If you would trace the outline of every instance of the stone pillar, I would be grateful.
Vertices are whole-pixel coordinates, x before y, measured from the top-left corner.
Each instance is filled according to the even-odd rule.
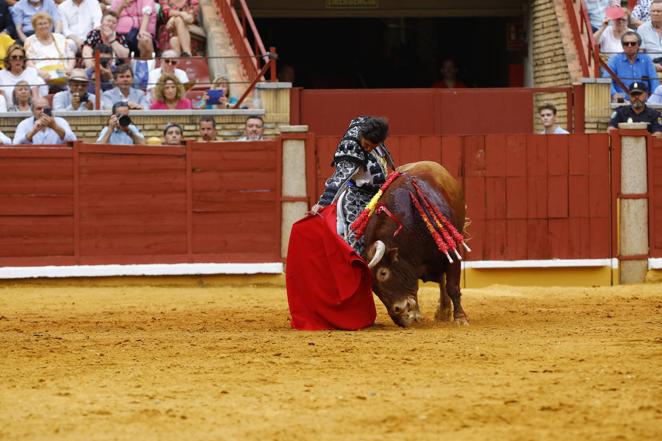
[[[290,95],[292,84],[288,82],[261,82],[256,85],[256,93],[254,99],[253,108],[261,108],[265,110],[265,121],[280,124],[290,124]]]
[[[302,218],[308,209],[306,165],[306,135],[309,127],[305,125],[282,125],[280,129],[283,142],[282,160],[281,221],[281,257],[286,258],[291,228],[294,222]]]
[[[610,106],[611,102],[610,90],[611,86],[611,79],[607,78],[582,78],[581,82],[584,86],[585,133],[604,133],[607,129],[612,111]]]
[[[621,137],[621,178],[619,196],[619,237],[620,277],[620,284],[642,283],[645,279],[648,267],[649,242],[648,219],[647,146],[647,134],[641,131],[646,129],[646,123],[620,123],[619,128]]]

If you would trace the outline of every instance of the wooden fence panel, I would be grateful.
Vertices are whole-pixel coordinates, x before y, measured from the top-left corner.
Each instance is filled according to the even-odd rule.
[[[109,153],[107,149],[90,147],[80,152],[79,161],[80,253],[82,257],[183,255],[187,254],[186,189],[186,153],[184,148],[144,148],[128,147]]]
[[[280,261],[280,171],[281,153],[279,141],[257,142],[228,142],[213,144],[196,143],[192,145],[192,253],[197,254],[215,254],[224,256],[229,261]]]
[[[649,219],[650,223],[650,251],[651,257],[662,258],[662,141],[655,138],[649,138],[653,140],[651,149],[649,149],[650,153],[649,176],[649,209],[650,215]]]
[[[8,265],[4,258],[21,257],[25,258],[59,256],[73,256],[75,251],[73,238],[74,224],[74,186],[73,157],[71,149],[58,147],[25,148],[11,147],[0,147],[0,256],[3,260],[3,265]]]

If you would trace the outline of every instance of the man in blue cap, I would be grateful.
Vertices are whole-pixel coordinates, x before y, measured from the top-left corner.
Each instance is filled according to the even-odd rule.
[[[613,132],[618,128],[618,124],[622,122],[646,122],[648,131],[657,137],[662,137],[662,126],[660,123],[661,114],[656,110],[646,106],[646,101],[648,97],[648,87],[646,82],[635,81],[629,85],[630,106],[621,106],[613,112],[609,126],[608,131]]]

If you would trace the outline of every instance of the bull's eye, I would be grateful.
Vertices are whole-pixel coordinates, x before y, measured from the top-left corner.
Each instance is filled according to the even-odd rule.
[[[377,280],[381,282],[384,282],[389,279],[390,275],[390,270],[387,268],[382,267],[378,269],[376,276]]]

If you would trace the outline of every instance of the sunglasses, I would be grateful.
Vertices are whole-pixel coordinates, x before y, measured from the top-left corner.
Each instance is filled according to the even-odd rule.
[[[177,65],[178,61],[176,60],[171,59],[168,59],[164,60],[165,63],[173,65]]]
[[[12,55],[8,58],[11,60],[23,60],[25,59],[25,55]]]
[[[624,46],[637,46],[640,44],[637,42],[628,41],[621,44]]]

